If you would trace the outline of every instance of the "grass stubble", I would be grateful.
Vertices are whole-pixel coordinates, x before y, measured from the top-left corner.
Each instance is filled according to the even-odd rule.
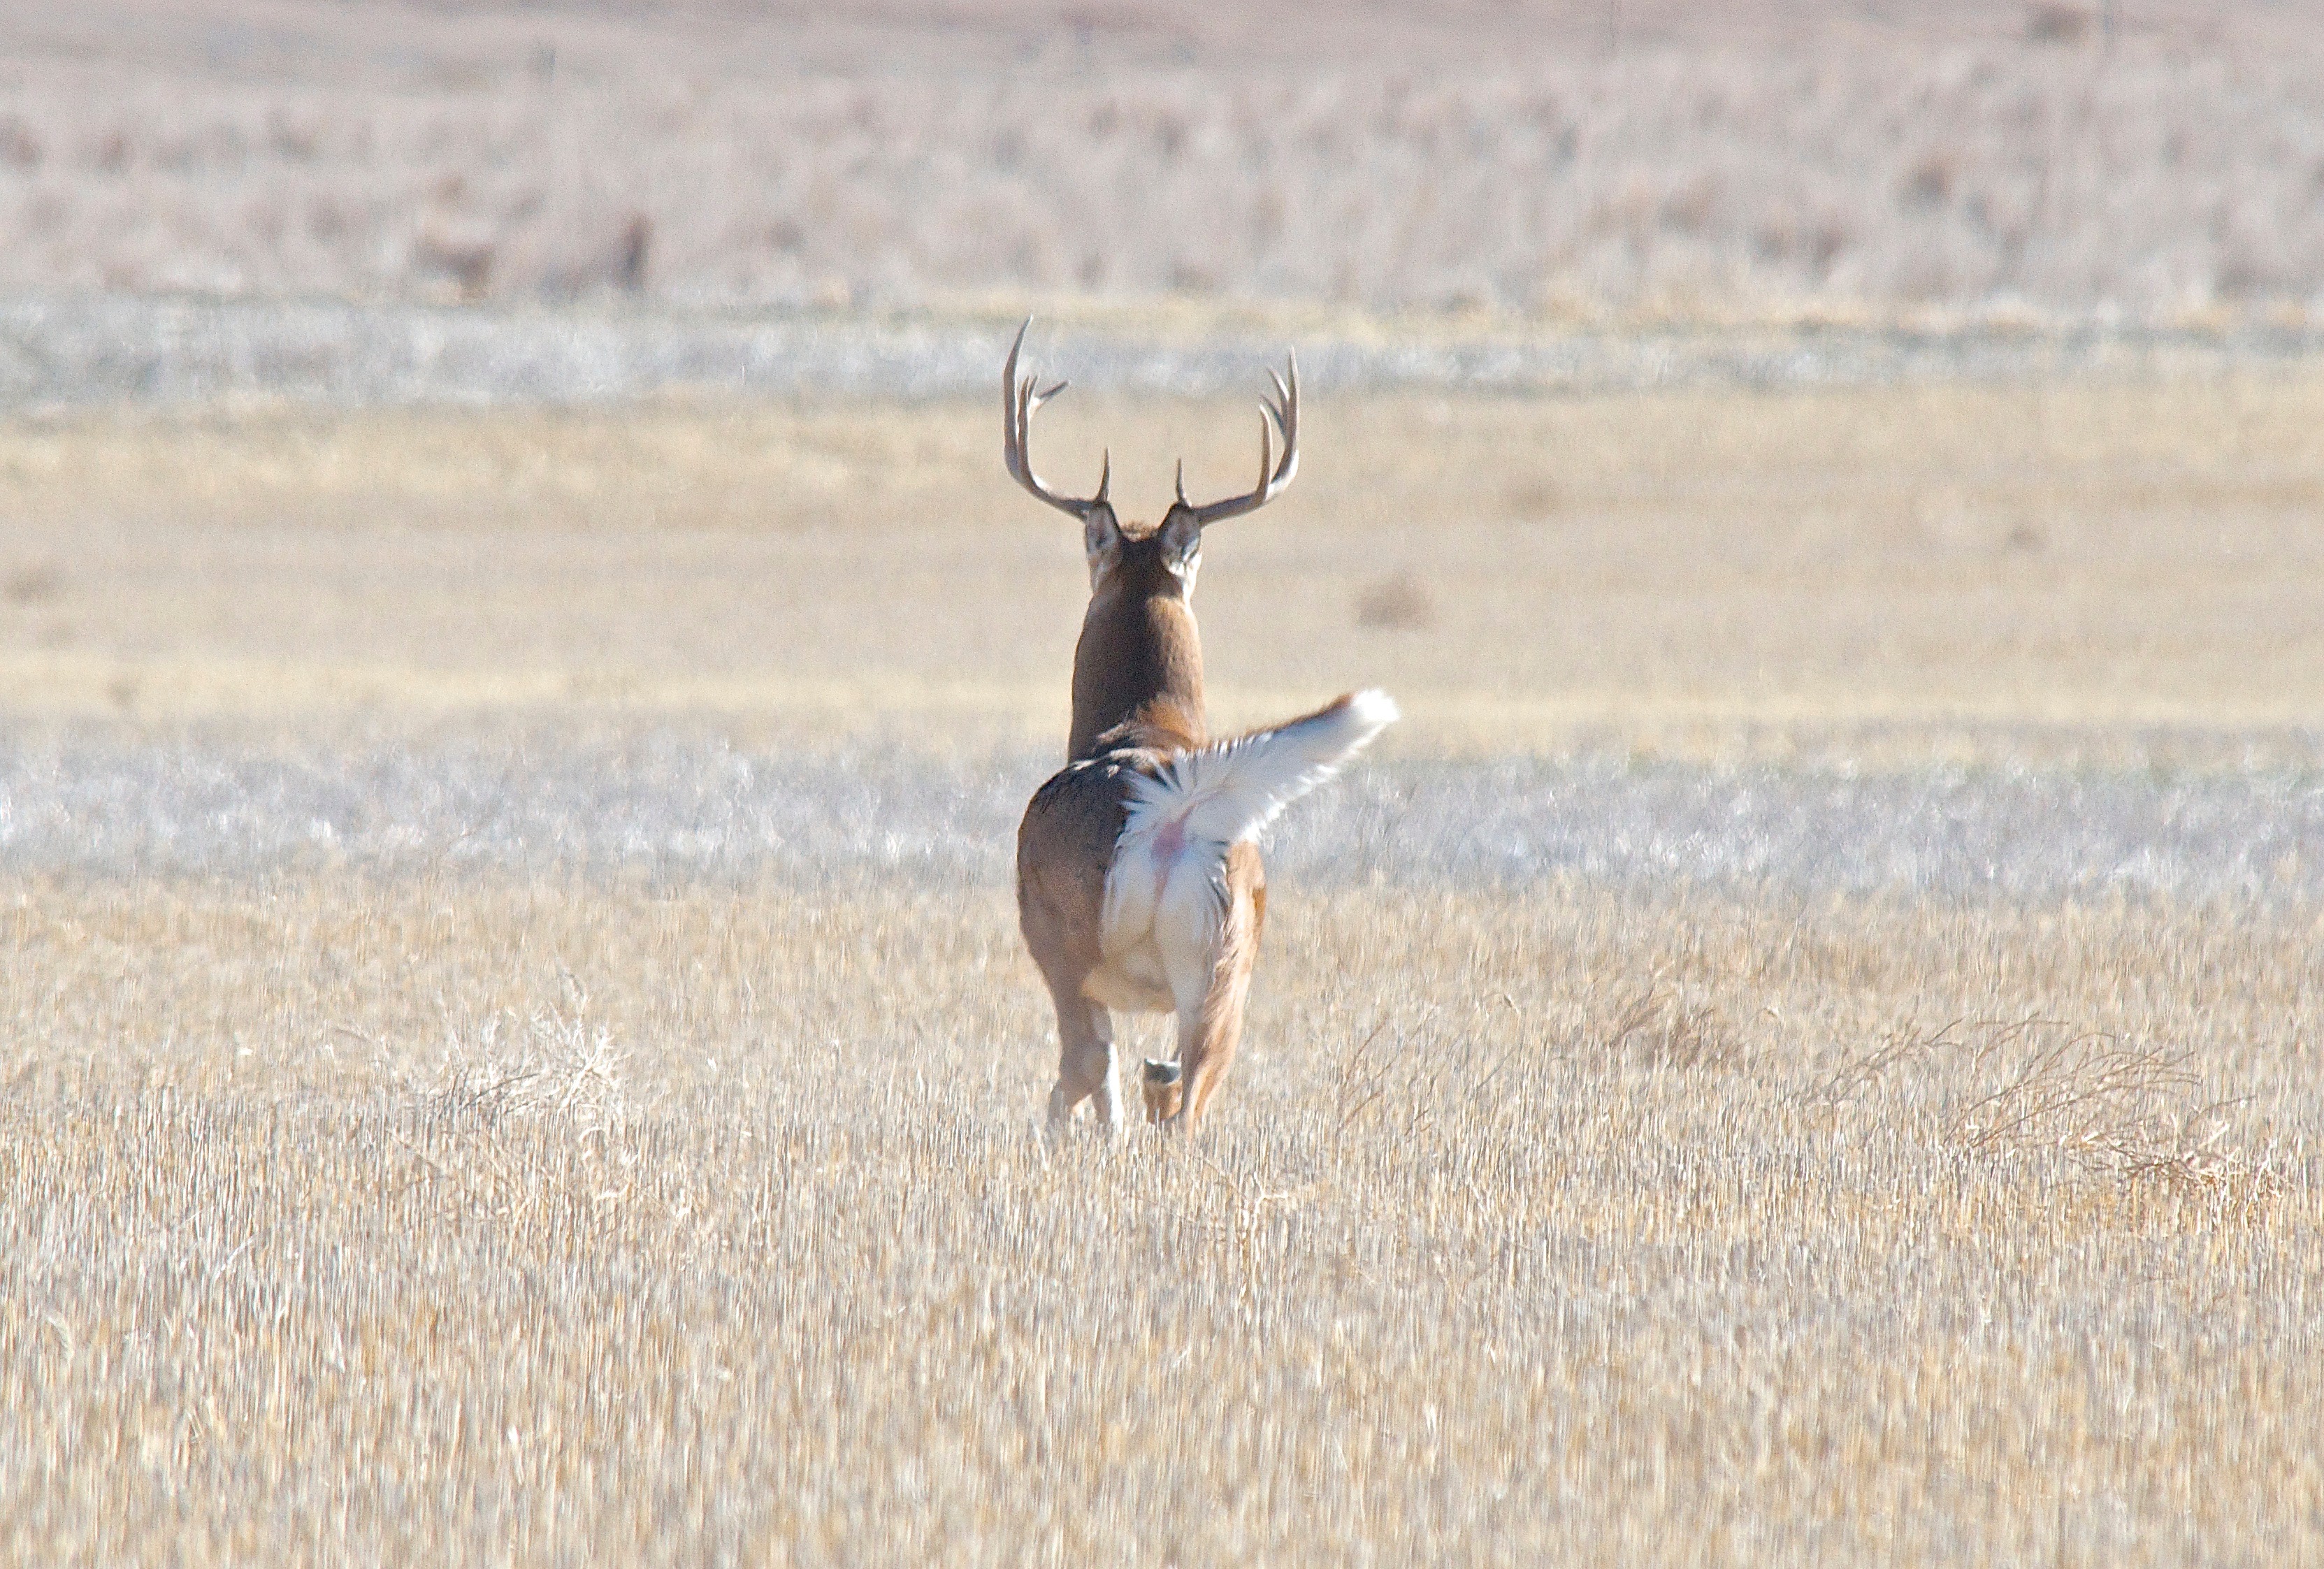
[[[447,862],[140,872],[14,859],[0,877],[0,1555],[21,1561],[1793,1561],[2293,1562],[2324,1548],[2324,1224],[2317,1201],[2319,928],[2299,900],[1864,896],[1563,876],[1456,886],[1399,875],[1281,880],[1232,1093],[1201,1142],[1044,1135],[1051,1029],[1001,886],[845,868],[703,881]],[[2314,687],[2305,383],[2231,389],[1900,392],[1358,408],[1351,465],[1221,547],[1204,588],[1226,708],[1352,672],[1409,696],[1414,751],[1597,744],[1563,710],[1526,706],[1562,663],[1571,707],[1626,746],[1722,760],[1862,745],[1868,714],[1904,768],[2036,745],[2044,768],[2154,763],[2144,719],[2223,715],[2207,767],[2298,740]],[[491,671],[532,669],[553,715],[619,726],[678,706],[779,732],[807,688],[912,692],[945,669],[996,672],[951,712],[980,734],[1037,734],[1053,715],[1074,608],[1071,552],[976,488],[924,542],[931,559],[881,577],[899,520],[930,515],[982,421],[940,406],[900,415],[642,411],[597,467],[594,416],[245,415],[182,422],[20,421],[5,435],[11,725],[237,723],[300,734],[496,711]],[[956,605],[961,576],[1033,606],[1000,632]],[[1366,618],[1366,584],[1387,582],[1432,614]],[[171,476],[95,460],[180,443]],[[1059,466],[1099,431],[1062,418]]]
[[[1003,895],[879,884],[654,893],[609,885],[297,879],[264,889],[16,880],[7,893],[0,1380],[7,1553],[21,1559],[1047,1561],[1910,1559],[2120,1563],[2297,1559],[2318,1543],[2319,1378],[2313,930],[2216,909],[1941,909],[1881,901],[1622,894],[1577,881],[1517,894],[1389,888],[1279,897],[1249,1049],[1212,1138],[1045,1136],[1046,1027]]]

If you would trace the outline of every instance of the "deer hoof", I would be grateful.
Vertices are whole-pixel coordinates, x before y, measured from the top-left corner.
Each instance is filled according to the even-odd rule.
[[[1141,1075],[1141,1092],[1148,1122],[1161,1125],[1177,1115],[1183,1103],[1184,1083],[1181,1064],[1150,1059],[1144,1060]]]

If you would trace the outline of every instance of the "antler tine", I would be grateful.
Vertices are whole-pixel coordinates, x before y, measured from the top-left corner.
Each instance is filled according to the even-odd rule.
[[[1280,401],[1279,407],[1270,411],[1284,438],[1286,448],[1281,484],[1287,485],[1296,472],[1297,450],[1298,383],[1296,355],[1295,350],[1286,355],[1288,381],[1269,370],[1269,376],[1276,387]]]
[[[1185,500],[1182,463],[1180,474],[1179,503],[1193,512],[1200,527],[1252,511],[1278,495],[1295,476],[1297,469],[1298,381],[1295,352],[1287,362],[1287,377],[1268,371],[1277,397],[1273,400],[1262,397],[1260,484],[1250,493],[1201,506],[1190,506]],[[1272,448],[1270,422],[1283,438],[1282,455],[1278,464]]]
[[[1017,368],[1024,339],[1032,320],[1028,316],[1014,340],[1004,364],[1002,386],[1004,466],[1013,478],[1019,475],[1019,420],[1022,392],[1018,381]]]
[[[1029,457],[1029,427],[1032,415],[1045,402],[1064,391],[1069,383],[1061,380],[1045,390],[1038,389],[1035,375],[1018,375],[1020,355],[1032,319],[1029,316],[1018,332],[1004,365],[1002,391],[1004,415],[1004,466],[1012,478],[1042,502],[1078,517],[1085,517],[1093,508],[1106,505],[1110,482],[1110,449],[1106,454],[1100,485],[1093,497],[1084,500],[1065,496],[1052,491],[1034,474]]]

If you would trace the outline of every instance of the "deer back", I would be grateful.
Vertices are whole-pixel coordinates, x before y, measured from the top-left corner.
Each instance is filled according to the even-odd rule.
[[[1075,650],[1072,690],[1073,721],[1068,753],[1075,760],[1125,745],[1169,750],[1199,747],[1207,740],[1202,656],[1198,627],[1187,597],[1199,560],[1200,531],[1174,511],[1162,528],[1142,536],[1115,534],[1092,549],[1093,594]]]
[[[1017,370],[1029,318],[1011,347],[1002,371],[1004,466],[1014,479],[1038,500],[1081,520],[1093,590],[1074,658],[1070,755],[1076,761],[1124,746],[1169,751],[1198,748],[1207,740],[1200,641],[1190,603],[1205,527],[1264,505],[1289,484],[1297,470],[1298,382],[1295,358],[1286,376],[1273,376],[1275,399],[1262,399],[1259,480],[1254,490],[1201,505],[1187,500],[1180,465],[1176,500],[1157,529],[1126,531],[1110,503],[1110,451],[1095,494],[1084,500],[1056,492],[1035,474],[1028,452],[1031,417],[1041,404],[1065,389],[1062,381],[1045,390]],[[1283,438],[1279,462],[1272,446],[1276,432]]]

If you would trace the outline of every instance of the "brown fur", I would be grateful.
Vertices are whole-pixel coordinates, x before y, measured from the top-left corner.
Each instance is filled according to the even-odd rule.
[[[1172,752],[1199,746],[1199,717],[1190,725],[1182,709],[1167,699],[1155,699],[1104,734],[1094,755],[1078,760],[1044,783],[1028,803],[1018,835],[1017,888],[1021,929],[1052,997],[1059,1021],[1060,1066],[1052,1113],[1067,1112],[1092,1095],[1100,1097],[1101,1120],[1111,1123],[1116,1109],[1107,1095],[1116,1071],[1110,1014],[1084,992],[1084,983],[1102,962],[1100,945],[1106,878],[1127,817],[1130,776],[1155,772]],[[1236,845],[1233,851],[1245,854],[1263,901],[1263,879],[1255,845]]]
[[[1075,651],[1069,766],[1037,791],[1019,826],[1018,890],[1021,928],[1051,994],[1059,1020],[1060,1069],[1050,1108],[1053,1117],[1067,1114],[1084,1099],[1097,1097],[1101,1121],[1111,1125],[1120,1114],[1111,1019],[1106,1009],[1085,995],[1084,985],[1099,963],[1105,880],[1125,820],[1129,773],[1155,771],[1172,752],[1197,749],[1207,742],[1198,629],[1172,557],[1198,550],[1200,536],[1175,506],[1160,529],[1125,533],[1107,517],[1092,532],[1107,542]]]
[[[1106,1097],[1116,1070],[1110,1014],[1082,989],[1099,964],[1106,879],[1126,819],[1130,776],[1157,771],[1171,752],[1194,746],[1181,710],[1159,698],[1101,738],[1104,750],[1073,763],[1044,783],[1028,804],[1018,834],[1017,885],[1021,929],[1051,994],[1059,1020],[1060,1066],[1052,1113],[1066,1113],[1086,1098],[1099,1096],[1102,1121],[1111,1121],[1117,1109]],[[1181,1078],[1163,1083],[1148,1072],[1139,1086],[1149,1121],[1179,1117],[1190,1131],[1199,1126],[1238,1050],[1252,968],[1267,909],[1262,854],[1252,843],[1230,845],[1225,864],[1228,900],[1213,979],[1196,1030],[1181,1033]]]
[[[1047,780],[1029,803],[1018,834],[1017,881],[1021,930],[1052,996],[1058,1020],[1060,1056],[1058,1081],[1050,1109],[1053,1119],[1105,1089],[1114,1073],[1111,1021],[1106,1010],[1084,993],[1084,983],[1101,961],[1100,943],[1106,876],[1126,816],[1128,761],[1102,757],[1076,763]],[[1111,1122],[1112,1108],[1101,1098],[1101,1116]]]
[[[1244,1012],[1265,912],[1266,891],[1263,867],[1256,845],[1246,842],[1230,845],[1227,858],[1228,909],[1213,978],[1193,1038],[1181,1040],[1180,1059],[1183,1074],[1184,1121],[1190,1132],[1197,1130],[1239,1048]]]
[[[1111,561],[1088,605],[1075,651],[1072,691],[1074,713],[1068,755],[1078,761],[1120,744],[1197,747],[1206,740],[1204,692],[1198,629],[1181,581],[1169,568],[1170,550],[1184,546],[1190,525],[1178,522],[1176,508],[1161,528],[1133,534],[1116,531]],[[1150,738],[1119,734],[1121,726],[1152,723],[1166,727]]]

